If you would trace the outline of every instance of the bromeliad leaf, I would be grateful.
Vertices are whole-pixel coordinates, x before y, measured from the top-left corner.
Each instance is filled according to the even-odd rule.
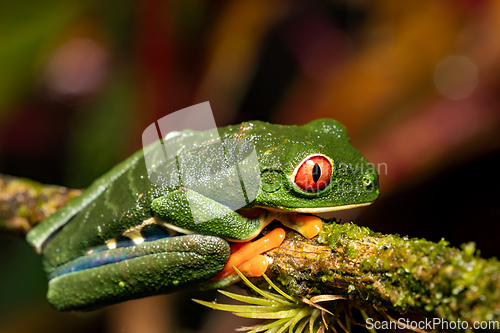
[[[251,304],[267,306],[274,306],[276,305],[275,301],[262,298],[253,297],[242,295],[237,294],[222,290],[219,290],[219,292],[228,297],[243,302]]]
[[[213,309],[231,312],[237,316],[251,318],[270,319],[271,321],[259,325],[247,327],[240,327],[240,331],[277,333],[287,331],[291,333],[310,332],[308,333],[321,332],[328,329],[325,317],[332,313],[325,309],[317,306],[313,302],[300,300],[293,297],[287,294],[276,286],[264,273],[263,277],[278,294],[262,290],[253,284],[235,267],[236,271],[247,285],[254,291],[264,297],[263,298],[240,295],[225,291],[218,291],[231,298],[251,305],[237,305],[223,304],[198,300],[193,301]],[[321,316],[322,320],[317,320]]]

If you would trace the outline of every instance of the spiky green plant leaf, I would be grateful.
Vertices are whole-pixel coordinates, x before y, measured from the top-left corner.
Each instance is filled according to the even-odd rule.
[[[264,298],[240,295],[225,291],[218,291],[230,298],[252,305],[239,305],[223,304],[198,300],[193,301],[213,309],[232,312],[234,314],[241,317],[265,319],[272,320],[266,323],[254,326],[240,328],[239,331],[247,331],[251,333],[261,332],[276,333],[288,332],[291,333],[298,333],[305,332],[308,326],[308,333],[312,333],[324,331],[327,327],[324,317],[325,313],[331,313],[327,310],[315,304],[309,300],[300,300],[292,296],[285,293],[264,274],[264,278],[276,293],[274,293],[260,289],[250,282],[239,270],[235,268],[236,271],[247,285],[255,292]],[[331,300],[340,299],[333,296]],[[322,320],[318,320],[321,316]]]

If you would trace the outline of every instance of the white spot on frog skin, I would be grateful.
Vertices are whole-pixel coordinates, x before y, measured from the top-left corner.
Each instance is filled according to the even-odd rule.
[[[144,242],[144,238],[142,237],[134,237],[136,238],[132,238],[132,240],[136,245],[140,244]]]
[[[111,239],[111,240],[106,241],[106,246],[107,244],[108,249],[115,249],[117,246],[116,240],[115,239]]]

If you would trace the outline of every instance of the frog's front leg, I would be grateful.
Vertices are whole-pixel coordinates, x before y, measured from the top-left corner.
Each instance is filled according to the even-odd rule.
[[[171,228],[184,233],[195,232],[217,235],[236,242],[231,245],[231,255],[224,269],[208,284],[221,288],[236,281],[238,277],[233,267],[238,267],[246,276],[260,276],[267,268],[267,261],[261,254],[280,245],[284,241],[285,233],[283,229],[278,228],[256,240],[252,242],[250,240],[259,235],[264,227],[278,217],[278,213],[262,210],[252,216],[244,216],[215,201],[189,189],[181,188],[153,201],[152,208],[153,212]]]
[[[154,200],[151,205],[152,210],[156,216],[163,221],[171,229],[184,233],[199,233],[219,236],[231,241],[247,241],[252,239],[259,235],[263,228],[275,219],[275,213],[264,211],[263,213],[253,217],[245,217],[236,212],[224,205],[192,190],[181,188]]]
[[[259,235],[264,227],[274,220],[278,220],[287,226],[299,232],[308,238],[315,237],[322,227],[322,220],[316,217],[298,214],[272,211],[261,209],[245,210],[245,216],[215,201],[192,190],[181,188],[153,201],[151,206],[154,213],[172,229],[185,233],[195,232],[216,235],[235,242],[247,242],[243,244],[233,243],[231,247],[231,256],[223,270],[208,284],[221,288],[234,282],[238,277],[233,267],[237,267],[248,276],[259,276],[267,269],[267,262],[261,254],[280,245],[284,239],[285,233],[281,228],[276,229],[254,242],[249,241]]]
[[[276,228],[267,234],[256,240],[242,243],[235,243],[231,244],[231,255],[223,270],[208,282],[202,285],[202,289],[208,289],[223,288],[239,280],[239,276],[234,269],[236,266],[246,277],[255,277],[260,276],[267,271],[268,264],[267,259],[261,254],[281,245],[285,237],[285,231],[281,228]]]

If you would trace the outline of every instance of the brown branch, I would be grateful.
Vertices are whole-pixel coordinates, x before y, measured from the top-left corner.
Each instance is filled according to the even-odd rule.
[[[64,187],[52,185],[43,185],[37,182],[27,179],[8,176],[0,174],[0,231],[24,236],[29,231],[39,222],[53,213],[58,209],[80,194],[82,190],[69,189]]]
[[[341,224],[326,221],[322,233],[313,240],[307,240],[292,231],[288,231],[286,239],[282,245],[266,254],[272,262],[266,274],[273,276],[283,284],[289,293],[300,298],[323,294],[338,295],[362,306],[367,304],[380,311],[392,309],[402,312],[419,312],[428,317],[439,317],[449,321],[466,321],[471,324],[476,321],[500,321],[500,264],[496,258],[486,260],[478,256],[473,243],[463,245],[461,250],[451,247],[445,240],[435,243],[420,239],[410,239],[396,235],[383,235],[351,223]],[[78,195],[81,191],[0,175],[0,230],[23,235],[39,222]]]
[[[340,295],[359,304],[368,304],[381,311],[392,309],[401,313],[412,312],[419,312],[427,317],[436,317],[451,321],[466,321],[471,325],[476,321],[500,321],[500,264],[496,258],[487,260],[477,256],[474,243],[464,244],[461,250],[451,247],[445,240],[435,243],[420,239],[410,239],[396,235],[383,235],[351,223],[341,224],[331,222],[325,224],[324,230],[317,239],[307,240],[291,231],[287,235],[285,242],[279,247],[266,254],[273,262],[267,274],[275,276],[286,288],[289,293],[298,297],[307,297],[320,294],[329,294]]]

